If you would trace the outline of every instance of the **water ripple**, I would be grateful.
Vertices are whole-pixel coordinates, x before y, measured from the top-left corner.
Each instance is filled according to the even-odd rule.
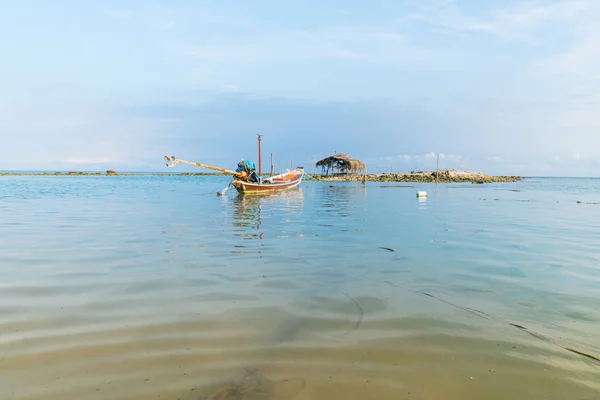
[[[535,179],[508,185],[420,185],[396,191],[376,184],[306,182],[298,190],[263,196],[197,196],[223,189],[227,179],[195,177],[131,177],[6,178],[0,211],[0,399],[129,399],[152,398],[198,400],[217,393],[260,399],[428,399],[505,398],[534,399],[599,398],[600,364],[584,354],[599,356],[600,240],[596,234],[600,219],[600,207],[584,204],[598,200],[600,181]],[[416,199],[417,189],[430,192],[428,199]]]

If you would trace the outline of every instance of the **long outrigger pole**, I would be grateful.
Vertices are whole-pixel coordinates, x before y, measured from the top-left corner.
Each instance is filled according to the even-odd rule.
[[[170,166],[167,162],[167,167],[172,168],[179,163],[184,163],[195,166],[213,170],[234,175],[240,175],[237,172],[218,167],[203,164],[195,162],[192,162],[176,158],[173,155],[172,157],[164,156],[165,161],[170,162]]]
[[[239,179],[247,176],[247,173],[245,171],[239,172],[233,171],[218,167],[203,164],[195,162],[191,162],[186,160],[179,159],[173,156],[172,157],[164,156],[165,161],[167,161],[167,167],[172,168],[179,163],[184,163],[195,166],[213,170],[218,171],[224,173],[232,174],[234,177]],[[217,195],[222,196],[228,189],[231,183],[231,181],[221,192],[217,192]]]

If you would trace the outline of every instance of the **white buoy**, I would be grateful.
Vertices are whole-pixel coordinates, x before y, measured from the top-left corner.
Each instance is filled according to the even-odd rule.
[[[424,191],[418,191],[417,193],[417,197],[419,198],[423,198],[427,197],[427,193]]]

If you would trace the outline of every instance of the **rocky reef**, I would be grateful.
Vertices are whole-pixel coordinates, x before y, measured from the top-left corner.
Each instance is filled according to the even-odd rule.
[[[523,179],[517,176],[491,176],[478,172],[449,170],[439,171],[432,171],[413,171],[409,173],[385,174],[352,175],[338,176],[317,176],[307,177],[306,180],[323,181],[329,181],[388,182],[404,182],[433,183],[437,182],[442,183],[469,183],[478,184],[504,182],[515,182]]]

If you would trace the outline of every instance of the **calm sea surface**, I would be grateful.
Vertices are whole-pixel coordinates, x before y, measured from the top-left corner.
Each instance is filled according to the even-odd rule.
[[[600,337],[600,203],[600,179],[529,179],[519,183],[488,185],[355,184],[304,182],[298,190],[266,196],[238,195],[233,189],[220,198],[214,194],[228,183],[227,177],[1,177],[0,182],[0,399],[50,399],[247,399],[561,399],[600,399]],[[418,189],[429,192],[426,201],[415,198]]]

